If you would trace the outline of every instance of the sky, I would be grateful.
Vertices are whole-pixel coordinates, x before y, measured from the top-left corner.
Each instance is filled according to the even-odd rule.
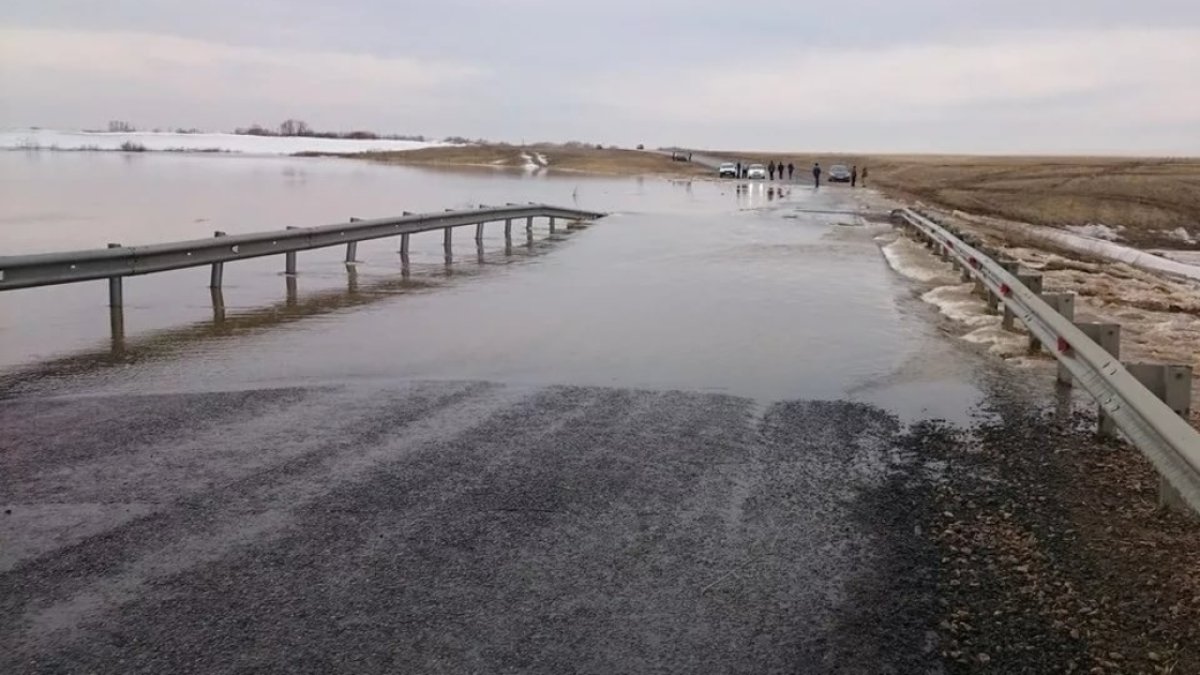
[[[96,128],[124,119],[143,129],[180,127],[222,130],[299,118],[314,128],[483,138],[512,142],[576,140],[608,144],[730,149],[893,152],[1200,155],[1200,3],[1196,0],[751,0],[188,0],[6,0],[0,4],[0,127]]]

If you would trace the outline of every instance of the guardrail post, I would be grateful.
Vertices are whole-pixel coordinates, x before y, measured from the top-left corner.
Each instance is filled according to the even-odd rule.
[[[109,289],[109,307],[123,307],[123,278],[119,276],[115,276],[108,279]],[[121,243],[108,243],[107,248],[112,249],[121,247]]]
[[[119,306],[112,306],[109,308],[110,316],[110,344],[111,352],[115,355],[123,354],[125,347],[125,335],[123,307]]]
[[[213,323],[218,326],[222,325],[226,319],[226,310],[223,295],[223,290],[219,287],[213,287],[209,289],[212,302],[213,314]]]
[[[1120,324],[1088,322],[1076,322],[1075,325],[1090,339],[1115,358],[1120,359],[1120,342],[1121,328]]]
[[[216,289],[221,288],[223,281],[223,262],[212,263],[210,278],[210,289]],[[226,236],[226,233],[222,231],[214,231],[214,237],[222,237]]]
[[[407,259],[409,252],[409,242],[410,234],[406,233],[401,235],[401,240],[400,253],[403,259]]]
[[[976,289],[982,289],[986,297],[988,313],[994,313],[1000,312],[1000,300],[999,296],[989,290],[982,282],[978,282]],[[1006,271],[1011,274],[1016,275],[1019,270],[1019,262],[1011,260],[1001,260],[997,259],[997,263]]]
[[[294,276],[297,272],[297,257],[295,251],[285,253],[285,275]],[[301,229],[296,226],[288,226],[286,229],[290,230]]]
[[[1098,323],[1090,322],[1076,322],[1076,326],[1091,340],[1116,359],[1120,359],[1120,342],[1121,328],[1119,324]],[[1098,434],[1102,436],[1111,437],[1115,436],[1116,427],[1114,422],[1100,406],[1098,410]]]
[[[526,227],[526,231],[531,234],[533,230],[533,217],[531,216],[527,218]]]
[[[1186,419],[1190,414],[1192,378],[1192,367],[1188,365],[1171,365],[1136,363],[1126,363],[1125,366],[1129,373],[1160,399],[1177,414]]]
[[[1184,420],[1188,420],[1190,416],[1193,371],[1190,365],[1171,365],[1131,363],[1125,365],[1127,371]],[[1165,478],[1160,475],[1159,506],[1190,514],[1191,510],[1178,492]]]
[[[1075,293],[1041,293],[1039,297],[1055,311],[1069,321],[1074,322],[1075,310]],[[1058,368],[1058,381],[1070,387],[1070,373],[1060,361]],[[1041,349],[1040,341],[1031,334],[1029,341],[1029,353],[1035,353]]]
[[[549,218],[549,232],[552,234],[556,232],[556,221],[555,217],[551,216]]]
[[[1023,274],[1017,273],[1018,280],[1031,291],[1037,294],[1041,294],[1043,283],[1042,273],[1033,273]],[[1014,327],[1014,321],[1015,315],[1010,308],[1006,305],[1004,311],[1002,323],[1002,327],[1007,330],[1012,330]]]
[[[481,222],[476,225],[475,238],[476,243],[482,243],[483,239],[484,229],[484,222]]]
[[[986,298],[987,309],[989,313],[996,314],[999,310],[999,297],[980,283]]]
[[[452,228],[447,226],[444,230],[444,251],[447,256],[450,256],[452,251]]]
[[[357,262],[357,241],[347,242],[345,261],[347,265],[353,264]],[[360,222],[363,220],[352,216],[349,220],[351,223]]]
[[[298,284],[295,275],[286,276],[285,282],[286,290],[286,301],[285,305],[290,308],[295,307],[298,303]]]

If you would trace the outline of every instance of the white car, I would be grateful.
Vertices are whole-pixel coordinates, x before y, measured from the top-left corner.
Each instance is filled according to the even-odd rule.
[[[727,162],[720,165],[718,171],[719,177],[723,178],[728,177],[737,178],[737,168],[736,164]]]
[[[748,167],[747,174],[748,179],[767,179],[767,171],[763,164],[752,164]]]

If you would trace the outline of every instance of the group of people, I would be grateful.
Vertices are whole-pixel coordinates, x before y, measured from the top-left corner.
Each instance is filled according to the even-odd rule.
[[[785,180],[785,170],[786,172],[786,180],[793,180],[795,165],[791,162],[787,163],[770,161],[766,167],[769,180],[775,180],[778,173],[778,180]],[[815,188],[820,186],[821,178],[823,172],[819,162],[814,162],[811,171]],[[748,179],[749,164],[737,162],[736,166],[737,176]],[[850,182],[852,187],[857,187],[860,176],[859,168],[855,165],[851,168]],[[864,166],[861,172],[862,184],[865,188],[869,173],[868,167]]]

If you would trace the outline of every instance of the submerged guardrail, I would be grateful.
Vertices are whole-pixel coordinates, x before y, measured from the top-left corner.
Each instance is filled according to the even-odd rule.
[[[442,229],[447,264],[451,261],[453,228],[475,225],[475,243],[482,257],[485,224],[503,221],[506,244],[511,249],[513,221],[524,219],[528,242],[532,243],[535,218],[548,218],[550,234],[555,232],[557,219],[566,220],[568,229],[581,222],[606,216],[602,213],[537,204],[500,206],[425,214],[405,213],[399,217],[368,220],[352,219],[347,223],[234,235],[216,232],[212,238],[130,247],[111,242],[107,248],[32,255],[0,256],[0,291],[107,279],[108,283],[112,352],[124,352],[123,278],[127,277],[211,265],[210,286],[215,321],[224,317],[225,308],[222,290],[225,263],[282,254],[285,259],[284,269],[289,305],[297,299],[297,252],[341,245],[346,245],[345,259],[352,286],[356,277],[357,242],[399,236],[402,277],[408,279],[410,235]]]
[[[996,261],[978,240],[941,224],[910,209],[896,210],[892,215],[911,228],[935,250],[962,270],[964,281],[973,279],[993,310],[1004,304],[1006,326],[1010,328],[1013,317],[1021,320],[1031,335],[1031,346],[1044,345],[1060,363],[1059,381],[1069,386],[1074,379],[1100,404],[1102,434],[1115,426],[1151,461],[1166,484],[1161,486],[1160,501],[1165,505],[1182,506],[1200,513],[1200,434],[1185,421],[1190,408],[1191,366],[1150,364],[1123,364],[1119,357],[1119,327],[1114,324],[1077,324],[1074,320],[1074,295],[1042,293],[1040,274],[1021,274],[1018,260]]]
[[[213,266],[209,287],[220,288],[223,278],[223,265],[228,262],[279,254],[285,255],[285,274],[296,274],[296,252],[345,244],[347,264],[355,261],[357,242],[396,236],[401,238],[400,253],[403,259],[407,257],[410,234],[444,229],[444,246],[449,253],[453,228],[476,225],[476,242],[482,241],[485,223],[505,221],[505,237],[511,239],[512,220],[526,219],[526,230],[532,231],[534,218],[548,218],[551,232],[555,230],[555,219],[563,219],[575,222],[600,218],[606,214],[538,204],[500,206],[429,214],[405,214],[401,217],[367,220],[354,219],[347,223],[234,235],[217,232],[213,238],[140,246],[124,246],[110,242],[108,248],[43,254],[0,257],[0,291],[103,279],[110,280],[110,306],[122,306],[121,281],[124,277],[208,265]]]

